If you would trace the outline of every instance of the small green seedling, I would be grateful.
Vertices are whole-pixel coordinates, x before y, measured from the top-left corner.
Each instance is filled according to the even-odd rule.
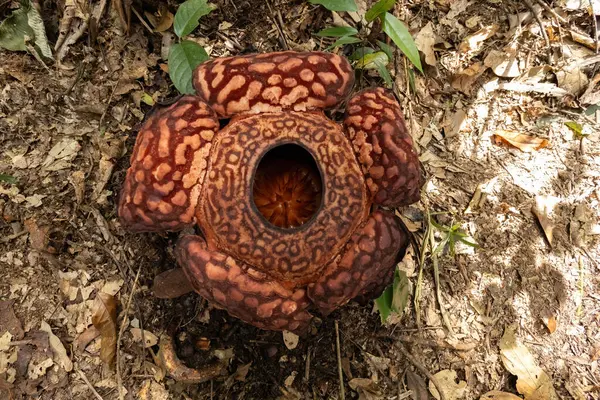
[[[417,320],[418,325],[420,322],[420,301],[425,263],[430,260],[433,266],[436,289],[436,296],[440,305],[442,300],[439,282],[439,257],[447,248],[449,256],[454,257],[457,243],[460,242],[470,247],[479,248],[479,245],[473,241],[468,235],[460,230],[460,223],[452,223],[451,226],[446,226],[435,221],[434,216],[443,213],[426,213],[426,225],[425,230],[419,250],[419,271],[415,288],[413,304],[414,303]],[[397,311],[401,313],[408,300],[408,284],[394,278],[393,284],[375,301],[383,323],[387,319],[391,311]],[[403,299],[402,308],[393,309],[391,305],[396,293],[400,292],[405,289],[407,291],[398,297]],[[440,308],[444,322],[450,331],[452,331],[449,321],[444,312],[444,307]],[[436,231],[438,234],[438,239],[436,239]],[[407,282],[406,274],[404,276]]]
[[[195,42],[190,40],[183,39],[198,27],[200,18],[208,14],[216,8],[213,4],[207,4],[207,0],[188,0],[180,5],[175,15],[173,24],[175,33],[181,41],[171,46],[168,57],[169,75],[178,91],[183,94],[191,94],[195,92],[192,83],[192,74],[194,69],[201,63],[209,59],[208,55],[202,46]]]
[[[391,47],[383,42],[369,43],[369,37],[373,36],[373,29],[381,29],[396,45],[401,51],[418,70],[423,72],[418,50],[414,41],[405,25],[389,12],[393,7],[396,0],[380,0],[366,12],[365,19],[369,24],[368,29],[362,32],[352,27],[332,27],[324,29],[317,33],[317,36],[337,38],[329,49],[349,44],[362,44],[354,52],[350,58],[358,69],[376,69],[388,87],[392,87],[392,79],[387,66],[394,56]],[[355,0],[311,0],[311,3],[320,4],[333,11],[357,11]]]

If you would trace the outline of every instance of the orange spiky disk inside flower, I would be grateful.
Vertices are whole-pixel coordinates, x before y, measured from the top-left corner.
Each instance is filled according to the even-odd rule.
[[[322,180],[317,166],[312,156],[303,147],[292,144],[286,144],[270,150],[262,158],[255,173],[253,190],[254,202],[258,210],[271,224],[284,229],[297,228],[309,221],[320,207],[322,195]]]

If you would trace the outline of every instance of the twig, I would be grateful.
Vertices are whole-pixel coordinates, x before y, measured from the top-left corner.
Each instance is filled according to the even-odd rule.
[[[83,371],[82,371],[78,368],[76,368],[77,371],[80,376],[85,383],[92,392],[96,398],[98,400],[103,400],[103,399],[95,389],[86,376]]]
[[[309,346],[307,353],[305,368],[304,381],[307,382],[308,382],[310,373],[311,355],[311,350],[312,350]]]
[[[153,35],[155,32],[153,30],[142,17],[138,12],[135,7],[132,6],[131,9],[136,16],[140,21],[144,27],[148,30],[151,35]]]
[[[271,7],[270,0],[269,0],[265,2],[269,10],[270,16],[271,19],[279,33],[281,39],[281,43],[285,50],[289,50],[289,46],[286,39],[283,31],[280,25],[278,20],[275,17],[273,11]]]
[[[228,37],[220,32],[217,31],[216,33],[218,37],[220,37],[223,41],[227,41],[231,43],[233,46],[235,48],[240,51],[244,50],[243,46],[242,46],[236,41],[235,40]]]
[[[568,23],[568,21],[558,14],[547,4],[542,0],[536,0],[537,3],[548,12],[558,20],[563,23]]]
[[[438,260],[436,255],[433,255],[432,257],[434,273],[435,288],[436,294],[440,309],[440,312],[442,316],[442,319],[446,327],[451,334],[454,335],[454,332],[442,301],[442,297],[441,293],[439,275],[439,265]],[[432,242],[434,240],[432,234],[431,238]]]
[[[439,394],[439,400],[445,400],[445,396],[442,390],[442,387],[439,381],[423,366],[411,355],[408,352],[403,345],[398,346],[398,348],[409,361],[423,374],[433,383],[437,390]]]
[[[540,28],[542,36],[547,46],[547,50],[548,62],[551,66],[552,62],[551,44],[544,27],[543,22],[540,17],[540,16],[536,11],[533,6],[530,0],[524,0],[525,3],[532,13],[538,24]]]
[[[21,231],[17,233],[7,236],[4,237],[0,239],[0,244],[6,243],[11,241],[19,237],[28,233],[28,231],[24,229],[24,230]]]
[[[103,121],[107,113],[111,103],[118,84],[120,80],[120,74],[119,77],[113,86],[108,102],[102,115],[99,122],[99,126],[101,129],[103,122]]]
[[[340,344],[339,331],[338,321],[336,319],[335,323],[336,341],[336,348],[338,368],[338,372],[340,387],[340,398],[341,400],[345,400],[345,392],[343,378],[343,374],[341,358]]]
[[[590,6],[592,11],[593,25],[594,31],[593,29],[594,35],[595,47],[595,52],[598,53],[600,48],[599,44],[598,29],[598,25],[596,15],[596,11],[594,5],[594,0],[589,0]]]
[[[117,339],[116,362],[116,367],[117,383],[119,395],[119,399],[122,400],[125,398],[123,389],[121,372],[120,367],[120,344],[125,328],[127,319],[127,315],[129,311],[135,290],[139,277],[141,269],[141,264],[136,274],[131,290],[126,306]]]

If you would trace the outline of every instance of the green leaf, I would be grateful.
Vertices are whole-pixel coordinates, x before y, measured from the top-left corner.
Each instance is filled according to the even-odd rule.
[[[352,27],[331,27],[322,30],[316,34],[317,36],[328,37],[340,37],[354,35],[358,33],[358,30]]]
[[[391,312],[391,307],[393,296],[393,286],[391,285],[386,288],[379,298],[375,299],[375,303],[379,312],[382,325],[386,321],[389,316]]]
[[[313,4],[318,4],[322,5],[329,10],[334,11],[349,11],[354,12],[358,10],[358,9],[354,0],[308,0]]]
[[[418,50],[415,43],[408,30],[401,21],[388,12],[385,12],[383,19],[383,24],[382,29],[392,40],[418,70],[423,72],[419,56]]]
[[[378,64],[385,66],[390,62],[386,54],[382,51],[378,51],[373,53],[365,54],[362,58],[358,60],[356,64],[356,68],[363,69],[378,69]]]
[[[142,102],[150,106],[152,106],[156,103],[155,102],[152,96],[145,92],[144,91],[140,98],[141,102]]]
[[[402,313],[408,302],[409,294],[409,281],[406,272],[396,269],[393,286],[393,296],[391,305],[391,309],[395,312]]]
[[[374,301],[380,314],[381,322],[384,323],[392,312],[402,313],[408,302],[409,294],[409,281],[405,272],[396,269],[394,273],[394,280],[392,284],[386,288],[379,298]]]
[[[583,126],[580,124],[574,121],[567,121],[569,122],[565,122],[565,125],[574,133],[576,137],[580,138],[586,136],[588,136],[587,135],[583,133]]]
[[[362,41],[358,38],[353,36],[344,36],[337,40],[330,46],[329,45],[329,49],[341,46],[347,44],[349,44],[358,43]]]
[[[208,55],[201,45],[189,40],[185,40],[180,43],[175,44],[171,47],[168,60],[169,72],[170,77],[178,91],[183,94],[194,94],[194,89],[192,83],[192,74],[194,69],[201,63],[209,59]]]
[[[5,182],[11,184],[15,184],[17,183],[17,179],[15,177],[5,174],[0,174],[0,182]]]
[[[52,58],[52,52],[48,44],[44,25],[41,17],[36,8],[31,6],[29,0],[22,0],[20,8],[12,12],[10,16],[0,23],[0,47],[13,51],[28,51],[27,45],[30,41],[34,48],[39,55],[48,58]]]
[[[600,110],[600,104],[592,104],[594,105],[590,105],[585,111],[585,114],[588,116],[595,114],[596,110]]]
[[[386,65],[383,64],[379,62],[375,62],[379,75],[383,78],[387,88],[391,88],[393,85],[393,81],[391,76],[386,66]]]
[[[175,15],[173,24],[176,35],[181,38],[191,33],[199,24],[199,18],[210,13],[210,12],[217,7],[211,4],[207,4],[207,0],[187,0],[180,5]]]
[[[352,61],[356,61],[362,58],[367,54],[369,54],[374,52],[376,51],[372,48],[368,47],[360,47],[355,50],[353,54],[348,57],[348,59]]]
[[[374,20],[381,15],[386,12],[393,8],[396,0],[380,0],[375,4],[366,12],[365,16],[366,22],[370,22]]]
[[[377,43],[382,51],[384,51],[390,60],[394,59],[393,58],[393,51],[391,47],[387,44],[386,43],[381,41],[377,41]]]

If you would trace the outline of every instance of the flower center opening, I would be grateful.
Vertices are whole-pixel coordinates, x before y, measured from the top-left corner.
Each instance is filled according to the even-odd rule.
[[[320,207],[322,195],[322,181],[320,172],[312,155],[304,148],[295,144],[284,144],[267,151],[259,162],[255,173],[253,187],[253,201],[259,211],[271,224],[284,229],[297,228],[309,221]]]

